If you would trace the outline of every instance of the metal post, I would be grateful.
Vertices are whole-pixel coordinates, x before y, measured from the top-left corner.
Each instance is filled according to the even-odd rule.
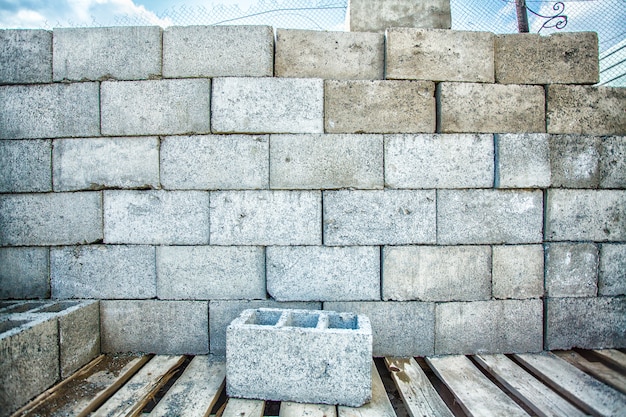
[[[518,31],[521,33],[529,33],[528,14],[527,16],[526,0],[516,0],[516,8],[518,24]]]

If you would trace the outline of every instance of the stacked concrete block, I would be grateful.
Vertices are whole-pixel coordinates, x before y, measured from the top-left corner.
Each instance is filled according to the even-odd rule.
[[[46,298],[50,297],[49,270],[49,249],[41,247],[5,247],[0,249],[0,299],[13,299]]]
[[[600,188],[618,188],[622,189],[626,188],[626,136],[610,136],[606,137],[602,137],[602,144],[600,158]]]
[[[622,295],[626,295],[626,244],[602,244],[600,250],[600,260],[598,282],[598,294],[611,296]]]
[[[67,303],[67,307],[61,302],[40,310],[43,313],[58,313],[59,336],[60,378],[66,378],[95,358],[100,354],[100,319],[99,302]]]
[[[15,84],[46,83],[52,81],[52,33],[44,30],[1,30],[0,35],[0,84]]]
[[[6,193],[27,192],[42,192],[51,191],[52,186],[51,167],[51,148],[52,144],[50,140],[5,140],[0,142],[0,192]]]
[[[492,247],[492,296],[497,299],[518,299],[539,298],[544,295],[544,251],[542,245],[500,245]]]
[[[591,297],[597,295],[599,253],[596,245],[589,243],[549,243],[546,250],[546,269],[545,278],[546,292],[549,297]]]
[[[548,135],[539,133],[532,134],[495,134],[496,170],[495,187],[500,188],[548,188],[551,184],[551,157]]]
[[[425,0],[418,2],[407,0],[350,0],[346,18],[348,30],[355,32],[363,31],[380,32],[390,27],[406,27],[450,29],[451,21],[450,0]]]
[[[598,188],[600,181],[600,158],[602,138],[597,136],[563,135],[550,135],[549,139],[552,182],[552,186],[556,188]]]

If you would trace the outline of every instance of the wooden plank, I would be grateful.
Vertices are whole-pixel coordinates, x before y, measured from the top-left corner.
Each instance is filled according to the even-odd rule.
[[[603,363],[599,360],[595,361],[591,361],[579,354],[573,351],[563,351],[559,352],[554,352],[557,356],[561,358],[585,372],[593,376],[603,382],[615,388],[623,393],[626,393],[626,374],[621,374]]]
[[[417,362],[412,358],[392,358],[386,357],[385,362],[398,389],[408,412],[411,417],[421,417],[432,416],[453,417],[453,415],[430,382],[428,378]]]
[[[621,368],[626,372],[626,355],[620,351],[615,349],[604,349],[602,350],[594,350],[593,352],[608,363]]]
[[[338,417],[397,417],[388,397],[384,386],[373,361],[372,362],[372,398],[370,402],[362,406],[357,408],[341,406],[338,407]]]
[[[282,402],[280,406],[279,417],[337,417],[336,407],[331,405],[319,404],[304,404],[292,402]]]
[[[226,407],[221,417],[262,417],[265,406],[265,402],[261,400],[255,400],[234,398],[230,398],[227,403]]]
[[[460,355],[456,356],[436,357],[425,358],[428,364],[454,395],[463,411],[470,416],[482,416],[486,417],[509,416],[528,417],[527,413],[492,382],[465,356]]]

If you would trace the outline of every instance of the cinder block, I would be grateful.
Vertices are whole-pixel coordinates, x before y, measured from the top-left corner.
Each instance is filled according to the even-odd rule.
[[[317,191],[244,191],[234,192],[225,191],[211,193],[210,240],[213,245],[318,245],[322,243],[321,228],[321,193]]]
[[[600,259],[598,283],[598,295],[626,295],[626,244],[602,244],[600,251]]]
[[[543,351],[543,301],[538,299],[530,300],[502,300],[469,302],[441,303],[436,305],[435,344],[435,355],[447,354],[505,353],[538,352]]]
[[[600,158],[602,139],[597,136],[563,135],[549,135],[551,171],[552,173],[552,186],[566,188],[597,188],[600,181]]]
[[[539,298],[544,295],[544,251],[542,245],[520,245],[510,246],[492,246],[493,259],[492,272],[492,296],[497,299],[516,299]]]
[[[48,278],[49,252],[48,248],[26,247],[8,248],[0,248],[0,299],[15,299],[48,298],[50,295],[50,286]]]
[[[545,114],[545,102],[544,89],[540,86],[444,82],[438,85],[438,103],[440,107],[438,131],[445,133],[477,132],[482,133],[540,133],[546,131]]]
[[[378,247],[333,247],[313,246],[303,247],[287,246],[277,247],[267,247],[267,292],[278,301],[335,301],[380,300],[380,251]]]
[[[465,246],[451,247],[417,246],[406,246],[404,247],[384,247],[383,252],[383,275],[382,279],[383,287],[383,300],[389,300],[408,301],[412,300],[429,301],[460,301],[489,300],[491,296],[491,248],[487,246]]]
[[[385,135],[385,186],[393,188],[425,189],[458,188],[475,188],[492,187],[494,180],[494,144],[492,135],[450,134],[423,134],[419,135]]]
[[[55,28],[53,34],[53,73],[55,81],[68,80],[105,80],[109,79],[130,80],[146,79],[161,75],[161,29],[157,26],[145,26],[141,27]]]
[[[122,188],[157,188],[159,184],[159,140],[155,137],[146,137],[142,138],[103,138],[81,139],[59,139],[54,141],[52,155],[53,165],[53,178],[55,191],[69,191],[85,189]]]
[[[268,26],[177,26],[166,28],[163,33],[163,76],[170,78],[239,76],[262,77],[273,75],[274,44],[274,34],[272,28]]]
[[[550,148],[547,134],[536,133],[538,134],[495,134],[496,154],[496,188],[547,188],[552,184],[551,169]]]
[[[227,377],[226,389],[229,396],[279,401],[294,401],[308,403],[336,404],[354,407],[358,407],[369,401],[372,395],[371,359],[372,355],[372,331],[368,317],[354,314],[309,310],[258,309],[245,311],[227,327],[226,373]],[[297,366],[284,366],[287,362]],[[305,384],[293,383],[306,380]],[[266,372],[272,368],[275,372]]]
[[[44,30],[0,30],[0,84],[12,84],[45,83],[52,81],[52,32]]]
[[[551,243],[546,246],[546,267],[545,278],[546,292],[549,297],[589,297],[597,295],[599,254],[597,245],[590,243]]]
[[[159,246],[157,250],[157,294],[159,299],[266,299],[265,272],[265,256],[263,248],[257,247],[178,246]]]
[[[276,38],[275,67],[275,76],[282,77],[317,78],[340,80],[373,79],[384,79],[384,60],[385,52],[384,47],[385,39],[383,34],[377,33],[332,32],[324,31],[277,29]]]
[[[102,197],[100,192],[83,192],[81,193],[11,194],[0,195],[0,245],[7,246],[20,246],[29,245],[33,246],[66,245],[92,243],[102,239],[103,235],[102,220]]]
[[[436,198],[434,190],[398,190],[376,191],[351,191],[344,190],[324,192],[324,204],[323,211],[324,245],[387,245],[436,243]]]
[[[354,81],[346,80],[326,80],[325,85],[325,97],[324,101],[325,117],[325,131],[331,133],[435,133],[436,121],[435,110],[434,83],[429,81],[413,81],[381,80],[377,81],[359,80]]]
[[[51,191],[52,186],[51,161],[51,149],[52,145],[50,140],[5,140],[0,142],[0,192],[8,193],[15,192],[38,192]]]
[[[161,157],[161,183],[165,189],[198,189],[202,190],[217,189],[262,189],[268,187],[269,177],[269,136],[239,135],[210,135],[208,136],[185,136],[167,137],[162,140],[160,149]]]
[[[211,125],[213,133],[323,133],[324,82],[320,79],[251,78],[214,78],[213,82],[211,116]]]
[[[555,33],[548,36],[541,36],[537,34],[508,34],[496,36],[495,41],[495,62],[496,82],[506,84],[594,84],[598,82],[599,76],[598,37],[596,32],[577,32],[573,33]]]
[[[601,141],[600,170],[600,188],[618,188],[622,189],[626,188],[626,136],[611,136],[607,137],[603,137]]]
[[[270,153],[270,187],[276,189],[322,189],[345,188],[376,189],[383,189],[383,135],[272,135]]]
[[[543,241],[543,195],[540,191],[476,190],[437,190],[437,244],[501,244],[538,243]]]
[[[121,246],[96,245],[92,246],[78,246],[51,248],[50,259],[50,274],[53,297],[61,299],[75,298],[92,299],[139,299],[154,298],[156,294],[156,287],[155,248],[150,246]]]
[[[196,79],[182,80],[171,80],[130,81],[120,82],[105,82],[101,83],[102,134],[113,136],[137,135],[208,133],[210,129],[210,97],[211,81],[207,79]]]
[[[466,31],[456,31],[441,29],[431,29],[399,28],[387,28],[386,35],[386,62],[385,73],[387,79],[416,79],[421,80],[444,81],[484,82],[494,83],[494,34],[486,32]]]
[[[119,243],[134,244],[177,245],[177,244],[194,245],[209,244],[209,192],[193,191],[104,191],[104,243],[121,244]]]
[[[407,27],[430,28],[450,29],[451,23],[450,0],[425,0],[418,2],[407,0],[350,0],[346,18],[348,29],[354,32],[361,31],[380,32],[390,27]]]
[[[21,139],[25,138],[34,139],[41,138],[98,136],[100,132],[99,89],[98,83],[92,83],[53,84],[21,86],[0,86],[0,139]]]

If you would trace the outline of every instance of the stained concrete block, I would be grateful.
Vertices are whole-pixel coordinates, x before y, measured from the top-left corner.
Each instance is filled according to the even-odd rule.
[[[546,292],[549,297],[591,297],[597,295],[599,254],[598,247],[591,243],[551,243],[546,246],[546,267],[545,278]]]
[[[437,190],[437,244],[493,244],[538,243],[543,240],[543,195],[541,191],[475,190]]]
[[[597,188],[600,181],[600,163],[601,145],[602,139],[597,136],[563,135],[549,135],[551,171],[552,173],[552,186],[566,188]]]
[[[602,244],[600,251],[600,258],[598,284],[598,295],[626,295],[626,244]]]
[[[268,26],[177,26],[166,28],[163,33],[163,76],[169,78],[238,76],[263,77],[273,75],[274,44],[274,34],[272,28]]]
[[[539,298],[544,295],[544,251],[542,245],[518,245],[510,246],[492,246],[492,253],[493,260],[492,269],[492,296],[497,299],[518,299]]]
[[[370,245],[435,243],[436,237],[436,198],[434,190],[398,190],[376,191],[342,191],[324,191],[323,225],[324,231],[324,245]]]
[[[267,248],[267,290],[270,296],[278,301],[335,301],[380,300],[380,251],[378,247],[334,247],[312,246],[272,246]]]
[[[546,131],[545,116],[545,100],[543,87],[539,86],[443,82],[438,85],[439,121],[438,131],[445,133],[477,132],[482,133],[540,133]]]
[[[342,188],[379,189],[383,188],[383,135],[338,135],[272,135],[271,139],[270,160],[270,187],[276,189],[325,189]]]
[[[494,83],[494,34],[486,32],[466,31],[455,31],[439,29],[390,28],[386,32],[386,62],[385,73],[387,79],[411,79],[441,81],[485,82]]]
[[[116,244],[136,244],[175,245],[179,244],[194,245],[209,244],[209,193],[199,191],[104,191],[104,242]]]
[[[355,32],[359,31],[380,32],[390,27],[407,27],[430,28],[450,29],[451,23],[450,0],[425,0],[418,2],[407,0],[350,0],[346,18],[348,30]]]
[[[45,83],[52,81],[52,32],[44,30],[0,30],[0,84],[12,84]]]
[[[435,110],[434,83],[427,81],[412,81],[382,80],[376,81],[358,80],[354,81],[346,80],[326,80],[325,84],[324,115],[326,133],[435,133]]]
[[[322,243],[321,228],[321,193],[317,191],[244,191],[234,192],[225,191],[211,193],[210,240],[213,245],[318,245]]]
[[[547,188],[552,184],[551,170],[550,147],[547,134],[536,133],[534,134],[501,134],[495,135],[496,152],[497,156],[496,163],[496,188]]]
[[[385,186],[393,188],[426,189],[457,188],[475,188],[492,187],[494,180],[494,144],[492,135],[464,134],[430,134],[410,135],[385,135]]]
[[[47,298],[50,296],[50,284],[48,279],[49,253],[48,248],[28,247],[19,247],[13,248],[7,247],[5,248],[0,248],[0,299],[14,299]]]
[[[102,133],[109,136],[205,133],[210,132],[210,97],[211,81],[207,79],[192,79],[184,80],[169,80],[130,81],[120,82],[102,82],[101,90]]]
[[[51,150],[52,146],[50,140],[5,140],[0,142],[0,192],[10,193],[13,192],[38,192],[51,191],[52,186],[51,161]]]
[[[214,78],[213,82],[211,116],[211,125],[213,133],[323,133],[324,90],[323,81],[319,79],[252,78]]]
[[[626,136],[610,136],[608,137],[603,137],[601,141],[600,170],[600,188],[626,188]]]
[[[341,80],[372,79],[384,79],[384,73],[385,39],[383,34],[375,33],[333,32],[322,31],[277,29],[276,38],[275,67],[275,77],[319,78]]]
[[[265,255],[262,247],[174,246],[159,246],[157,250],[157,294],[159,299],[266,299],[265,272]]]
[[[489,300],[491,296],[491,248],[487,246],[464,246],[452,247],[416,246],[406,246],[404,247],[384,247],[383,252],[383,290],[382,295],[384,300],[408,301],[412,300],[429,301],[460,301]]]

